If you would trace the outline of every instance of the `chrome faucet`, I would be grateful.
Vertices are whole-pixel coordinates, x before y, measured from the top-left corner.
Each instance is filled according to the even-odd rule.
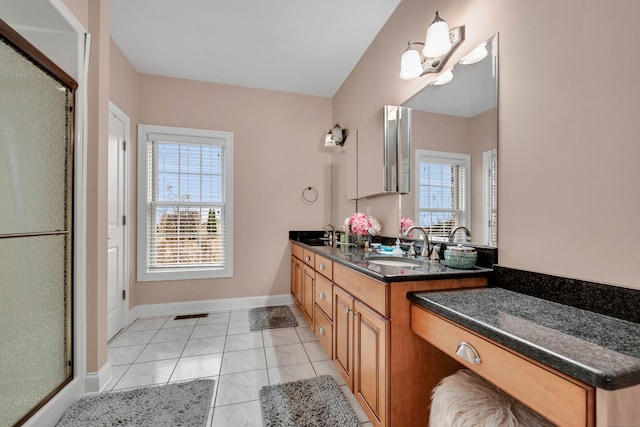
[[[423,236],[423,245],[421,255],[422,259],[426,259],[430,256],[429,245],[429,231],[422,227],[414,225],[408,228],[403,235],[403,237],[408,236],[408,234],[414,230],[417,230],[421,232]]]
[[[455,227],[448,236],[448,238],[449,242],[453,242],[454,236],[456,232],[460,230],[464,230],[466,235],[469,239],[470,241],[471,234],[468,228],[467,228],[463,226],[457,226],[459,227]]]
[[[333,246],[335,239],[335,228],[332,224],[328,223],[329,224],[325,224],[322,228],[325,232],[325,237],[329,238],[328,239],[329,245]]]

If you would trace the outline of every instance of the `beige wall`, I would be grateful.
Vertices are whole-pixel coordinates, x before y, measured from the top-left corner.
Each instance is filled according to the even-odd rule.
[[[132,286],[136,304],[146,304],[282,294],[288,294],[290,287],[290,265],[288,231],[292,229],[319,229],[330,219],[331,199],[331,154],[322,147],[324,135],[331,126],[331,99],[326,98],[247,88],[148,75],[139,75],[139,123],[231,131],[234,135],[234,278],[222,279],[137,283]],[[309,205],[302,202],[301,193],[306,186],[317,188],[319,197],[316,203]]]
[[[640,289],[640,257],[635,247],[639,236],[635,226],[640,214],[640,198],[635,187],[640,180],[640,151],[637,95],[640,91],[640,62],[636,53],[640,32],[635,20],[640,14],[640,3],[633,0],[597,1],[570,0],[561,2],[514,0],[403,0],[333,100],[334,121],[353,128],[382,104],[400,104],[433,77],[406,82],[398,78],[400,56],[408,40],[420,40],[436,9],[451,26],[466,25],[467,40],[453,56],[452,64],[496,32],[500,32],[499,131],[499,219],[498,240],[500,263],[505,266],[607,283]],[[334,193],[334,203],[344,205],[342,194]],[[333,212],[345,209],[334,205]]]

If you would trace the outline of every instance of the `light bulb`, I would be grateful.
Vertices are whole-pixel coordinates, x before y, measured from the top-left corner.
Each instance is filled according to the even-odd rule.
[[[439,17],[439,12],[436,12],[434,20],[430,25],[427,30],[424,49],[423,50],[423,54],[429,58],[437,58],[446,54],[452,47],[449,35],[449,29],[447,23]]]
[[[407,49],[403,54],[401,58],[401,69],[399,77],[404,80],[412,79],[420,76],[423,70],[421,63],[421,59],[418,51],[414,49],[410,44]]]

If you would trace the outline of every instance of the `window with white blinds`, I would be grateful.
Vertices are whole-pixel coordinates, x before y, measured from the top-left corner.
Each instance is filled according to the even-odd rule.
[[[426,150],[416,150],[417,171],[416,188],[416,223],[430,231],[432,241],[446,241],[452,230],[458,226],[464,226],[470,230],[470,185],[469,181],[470,161],[470,155]]]
[[[233,275],[232,246],[232,133],[226,132],[144,125],[139,125],[139,149],[138,172],[139,187],[138,234],[138,281],[226,277]]]

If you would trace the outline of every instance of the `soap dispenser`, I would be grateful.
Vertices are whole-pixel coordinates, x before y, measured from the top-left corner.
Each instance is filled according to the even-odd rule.
[[[401,240],[397,239],[396,240],[395,246],[392,252],[392,255],[401,257],[405,255],[403,250],[401,249],[400,245],[400,241]]]

